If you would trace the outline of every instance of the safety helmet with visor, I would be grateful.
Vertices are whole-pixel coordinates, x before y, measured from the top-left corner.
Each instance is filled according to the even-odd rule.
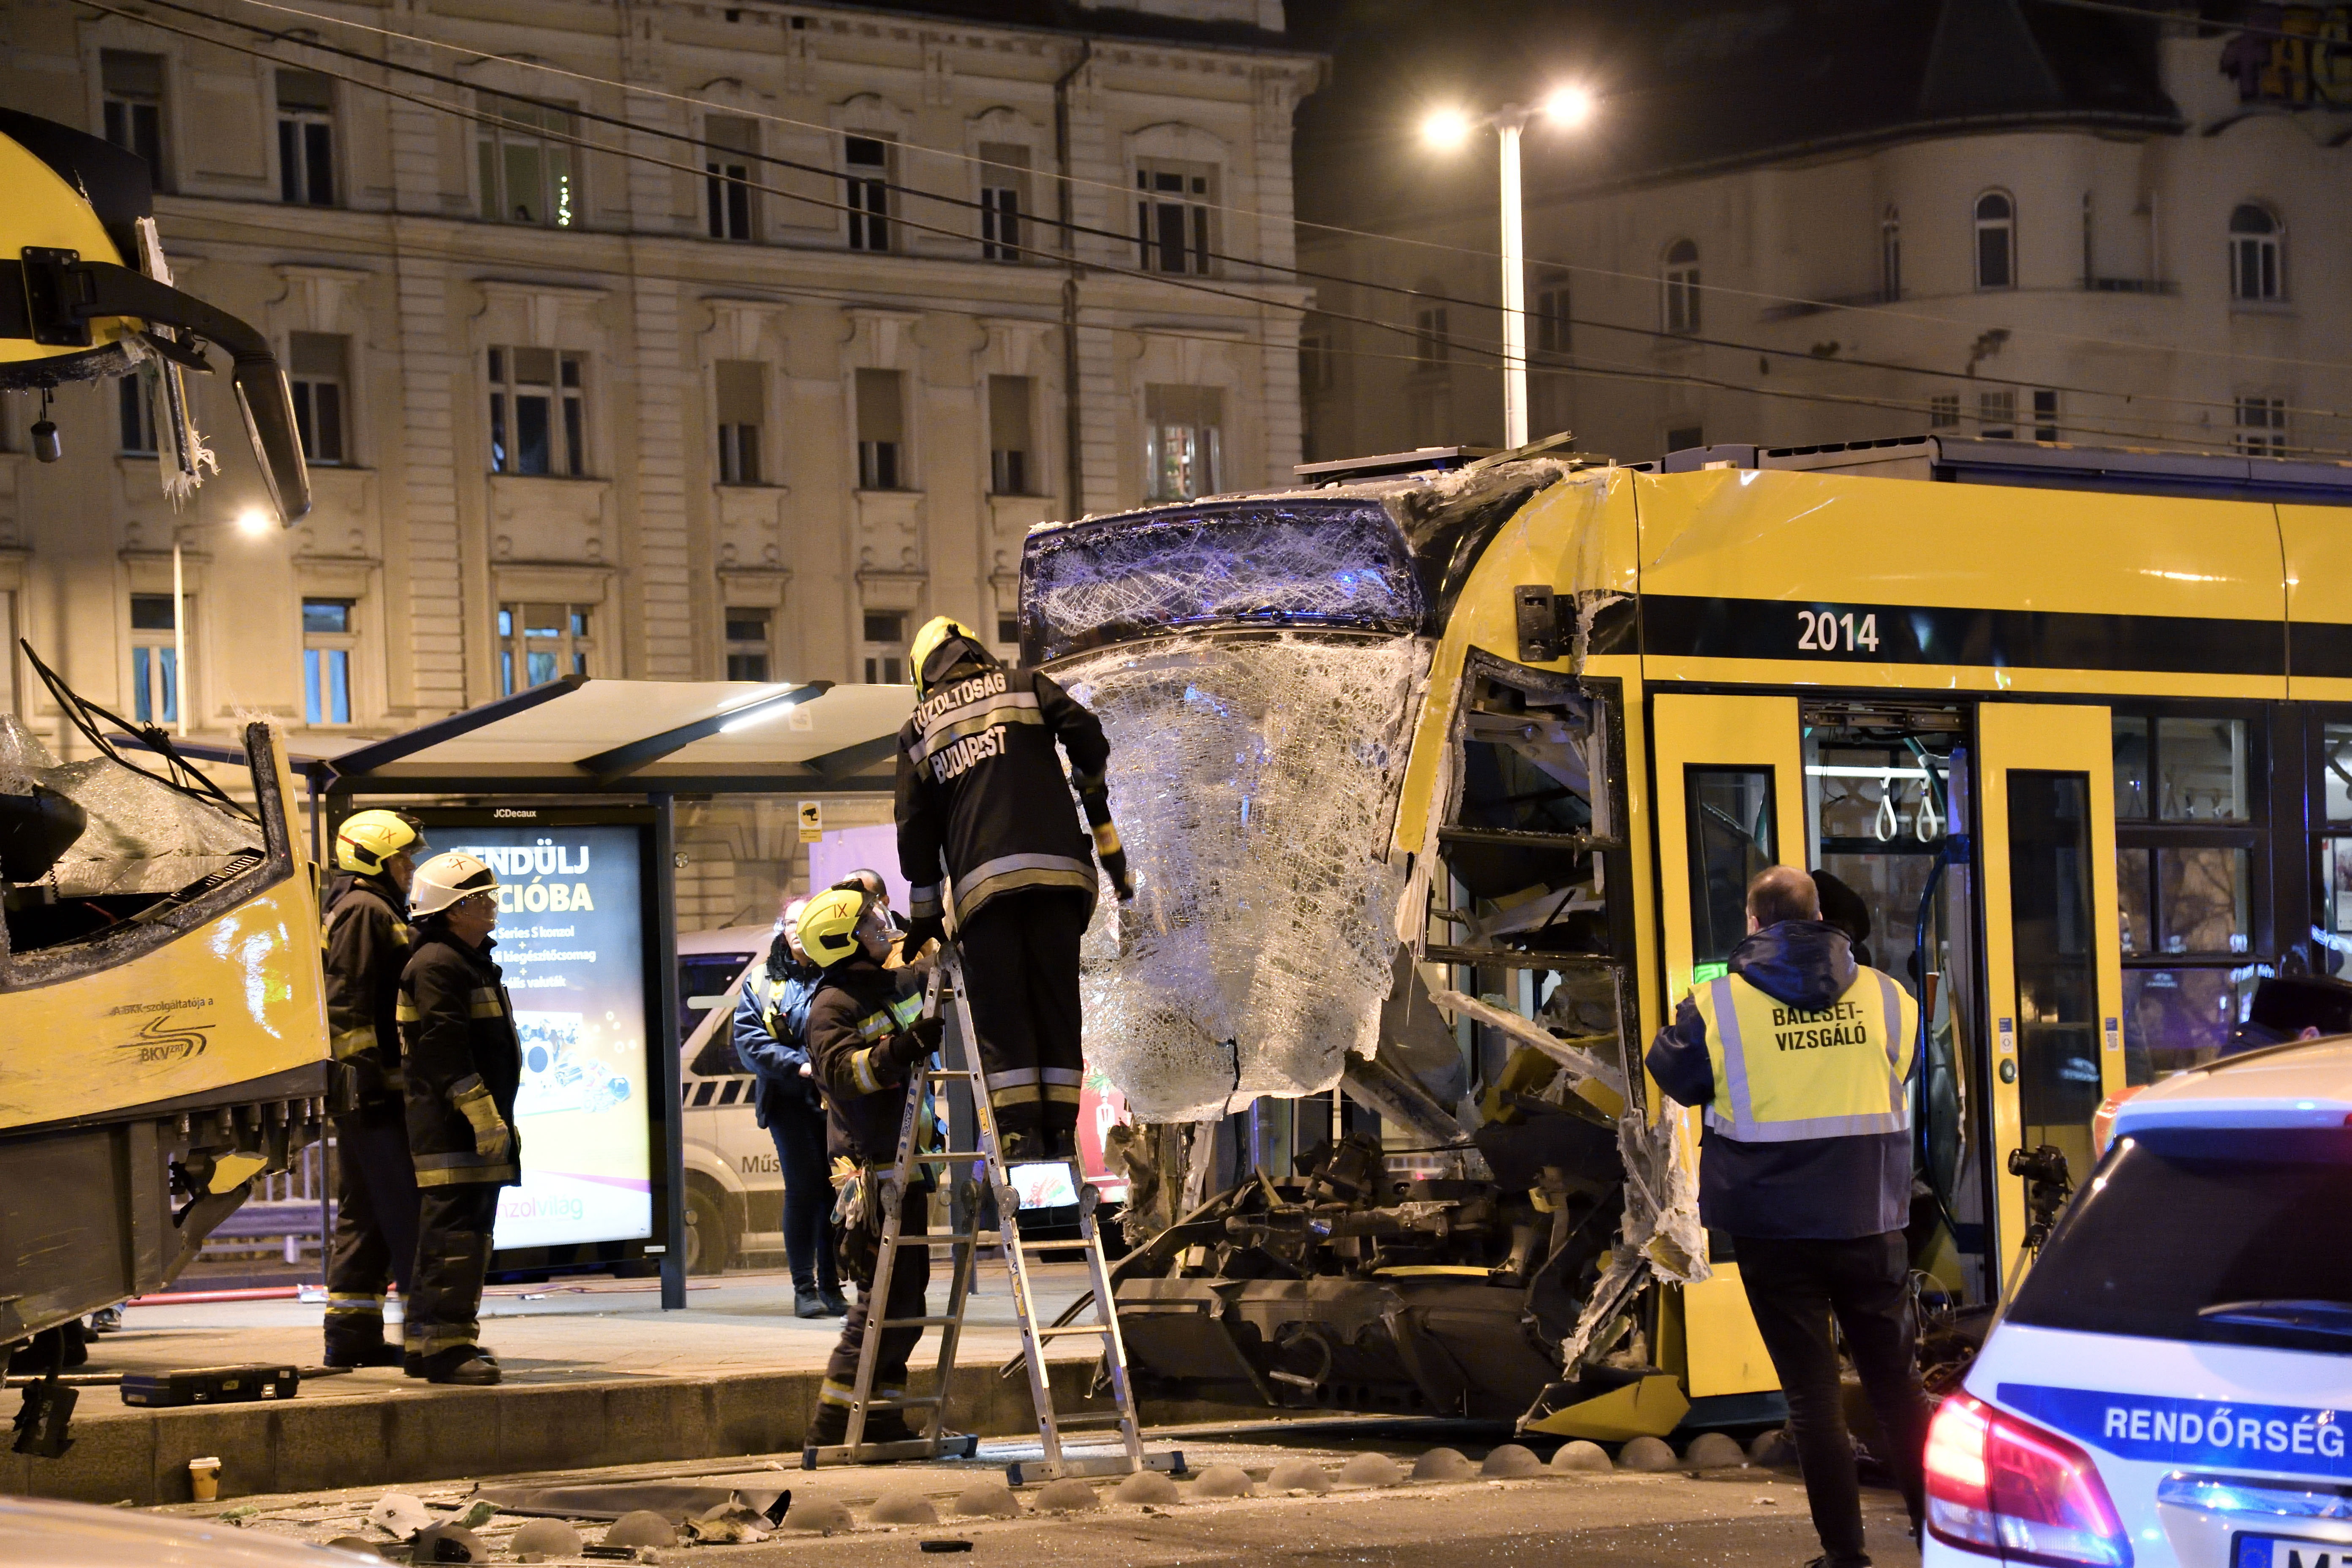
[[[355,813],[337,827],[335,865],[341,871],[362,876],[382,875],[392,858],[404,853],[414,858],[430,849],[420,820],[407,813],[387,809],[372,809]]]
[[[450,851],[435,856],[417,868],[410,892],[409,906],[412,918],[419,919],[444,912],[466,900],[485,895],[494,898],[499,885],[495,871],[479,858],[461,851]]]
[[[889,934],[879,900],[855,882],[836,885],[812,897],[801,913],[796,933],[803,951],[816,963],[827,968],[857,955],[866,947],[866,939],[887,942]]]

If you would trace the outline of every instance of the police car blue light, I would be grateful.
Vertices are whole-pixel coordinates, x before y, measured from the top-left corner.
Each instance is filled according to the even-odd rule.
[[[1958,1393],[1938,1409],[1926,1457],[1927,1510],[1925,1568],[1970,1568],[1987,1558],[2059,1568],[2352,1568],[2352,1249],[2341,1245],[2352,1203],[2352,1039],[2279,1047],[2163,1080],[2125,1102],[2116,1116],[2115,1142],[2018,1287]]]

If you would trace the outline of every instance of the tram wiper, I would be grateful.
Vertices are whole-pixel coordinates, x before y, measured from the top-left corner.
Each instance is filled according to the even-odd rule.
[[[2352,1302],[2299,1300],[2263,1300],[2220,1303],[2201,1308],[2198,1315],[2203,1321],[2240,1326],[2283,1329],[2352,1339]]]

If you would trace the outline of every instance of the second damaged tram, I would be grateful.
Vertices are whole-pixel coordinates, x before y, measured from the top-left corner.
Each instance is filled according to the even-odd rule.
[[[1940,1327],[2007,1294],[2072,1176],[2087,1176],[2103,1100],[2218,1054],[2260,975],[2337,971],[2352,938],[2352,467],[1927,437],[1815,448],[1706,447],[1637,467],[1539,450],[1476,460],[1433,451],[1302,470],[1302,489],[1189,501],[1034,531],[1024,552],[1023,648],[1100,713],[1113,742],[1112,800],[1141,893],[1098,921],[1086,955],[1090,1058],[1146,1124],[1126,1144],[1138,1178],[1118,1297],[1130,1358],[1146,1380],[1284,1403],[1517,1416],[1528,1429],[1605,1439],[1770,1419],[1780,1402],[1725,1239],[1700,1231],[1692,1200],[1697,1112],[1674,1117],[1638,1063],[1685,990],[1720,973],[1744,930],[1744,885],[1774,862],[1829,872],[1868,910],[1867,955],[1920,1001],[1913,1256]],[[1294,1146],[1227,1157],[1222,1194],[1206,1179],[1216,1118],[1286,1099]],[[1379,1117],[1343,1133],[1333,1085]]]

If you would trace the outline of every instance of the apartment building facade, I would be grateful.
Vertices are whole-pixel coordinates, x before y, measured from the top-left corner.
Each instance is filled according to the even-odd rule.
[[[2325,457],[2352,447],[2352,37],[2344,5],[2260,6],[2263,31],[1982,0],[1888,8],[1823,0],[1773,5],[1725,3],[1690,7],[1606,58],[1593,118],[1576,129],[1531,122],[1525,136],[1531,429],[1575,432],[1577,447],[1633,461],[1713,442],[1794,446],[1920,432]],[[1319,458],[1501,437],[1496,195],[1491,136],[1453,153],[1416,145],[1402,121],[1384,155],[1367,159],[1349,224],[1384,237],[1304,229],[1304,266],[1385,287],[1321,285],[1302,352],[1309,454]],[[1492,84],[1431,82],[1424,103],[1455,91],[1475,110]],[[1343,58],[1332,95],[1350,90]]]
[[[1010,645],[1022,534],[1038,521],[1285,477],[1298,456],[1295,289],[1224,258],[1292,260],[1290,121],[1322,62],[1285,44],[1279,0],[1139,0],[1126,8],[1007,5],[346,4],[100,16],[50,0],[0,3],[0,103],[101,133],[151,160],[161,238],[180,284],[265,329],[289,367],[317,502],[296,529],[247,531],[262,495],[226,387],[196,378],[195,416],[223,470],[178,509],[160,490],[152,415],[137,379],[59,388],[49,411],[67,444],[54,465],[27,451],[38,398],[14,394],[0,411],[0,612],[76,689],[132,718],[221,735],[243,714],[276,714],[308,746],[392,732],[559,676],[898,682],[921,620],[948,612]],[[705,924],[760,907],[794,855],[788,802],[774,831],[711,823]],[[55,710],[13,655],[0,697],[68,754]],[[181,546],[187,670],[175,660],[171,554]],[[738,854],[772,863],[748,880],[728,868]]]

